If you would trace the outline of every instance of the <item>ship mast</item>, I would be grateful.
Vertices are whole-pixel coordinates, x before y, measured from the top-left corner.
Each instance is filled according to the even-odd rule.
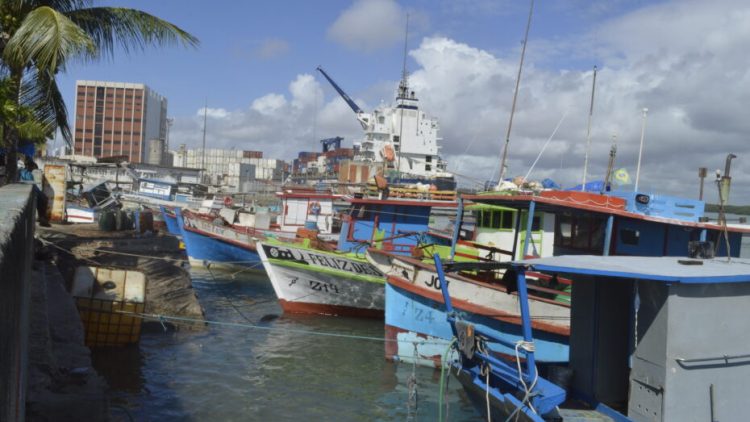
[[[409,13],[406,16],[406,26],[404,42],[404,52],[403,59],[402,78],[399,87],[399,91],[398,96],[405,99],[408,95],[408,75],[406,65],[408,49]],[[397,183],[400,183],[401,177],[401,148],[402,144],[403,120],[404,107],[400,107],[399,144],[398,142],[397,159]],[[403,106],[403,99],[402,104]]]
[[[500,164],[500,177],[498,183],[499,186],[505,177],[507,153],[510,140],[510,136],[516,104],[525,54],[533,10],[534,0],[531,0],[529,13],[525,33],[518,72],[517,75],[515,88],[510,116],[506,136],[501,163]]]

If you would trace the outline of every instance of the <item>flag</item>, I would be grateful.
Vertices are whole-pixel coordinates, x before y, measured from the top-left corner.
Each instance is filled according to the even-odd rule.
[[[614,172],[614,180],[615,184],[620,185],[627,185],[632,183],[631,180],[630,176],[628,172],[625,168],[620,168]]]

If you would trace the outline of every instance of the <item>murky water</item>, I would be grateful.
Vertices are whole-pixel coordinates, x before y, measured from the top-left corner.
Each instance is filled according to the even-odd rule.
[[[194,283],[208,320],[266,326],[268,330],[213,326],[202,332],[144,333],[139,346],[125,351],[98,353],[95,357],[97,369],[107,378],[112,390],[113,416],[118,420],[128,420],[127,412],[137,421],[195,420],[199,421],[294,420],[317,421],[329,420],[346,421],[437,420],[440,372],[435,370],[385,362],[383,341],[330,337],[293,333],[287,330],[304,330],[383,338],[383,321],[338,317],[282,315],[266,275],[244,276],[233,280],[225,275],[195,272]],[[449,421],[478,420],[479,416],[454,377],[448,382]],[[417,377],[416,400],[409,400],[411,390],[406,382],[413,373]]]

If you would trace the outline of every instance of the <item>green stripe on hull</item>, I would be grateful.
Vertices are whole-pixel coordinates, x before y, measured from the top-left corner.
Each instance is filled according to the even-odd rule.
[[[341,271],[303,264],[298,263],[285,260],[278,260],[270,258],[268,260],[270,264],[283,267],[295,268],[308,271],[328,274],[347,279],[357,280],[372,283],[381,284],[385,284],[385,277],[377,277],[357,275],[347,271]]]

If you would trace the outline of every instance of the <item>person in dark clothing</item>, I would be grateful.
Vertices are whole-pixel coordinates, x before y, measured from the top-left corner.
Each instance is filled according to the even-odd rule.
[[[23,162],[19,162],[19,181],[23,183],[31,183],[33,187],[32,190],[36,198],[36,205],[39,224],[44,227],[48,227],[50,226],[47,214],[48,202],[49,202],[47,197],[34,182],[33,171],[38,169],[37,165],[30,156],[24,156]]]

